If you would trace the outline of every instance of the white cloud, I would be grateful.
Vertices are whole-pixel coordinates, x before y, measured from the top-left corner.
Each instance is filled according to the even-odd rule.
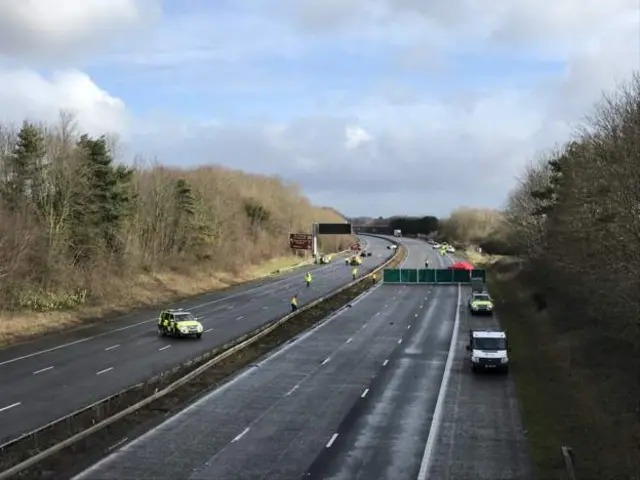
[[[3,0],[0,4],[0,53],[13,57],[25,57],[43,60],[51,57],[89,50],[112,36],[117,36],[133,28],[157,19],[159,12],[160,0]]]
[[[110,95],[99,87],[85,74],[76,70],[60,71],[47,78],[28,70],[0,71],[0,120],[7,122],[18,121],[27,118],[33,120],[54,121],[61,110],[71,111],[75,113],[79,123],[86,132],[97,135],[108,132],[127,134],[129,129],[128,115],[123,101]]]
[[[206,122],[191,122],[171,115],[171,111],[146,116],[133,125],[123,101],[99,88],[90,77],[77,70],[66,70],[48,77],[26,70],[0,71],[0,116],[18,121],[25,117],[54,118],[59,108],[77,110],[82,126],[95,132],[114,131],[130,135],[135,147],[170,163],[191,164],[215,162],[264,173],[279,174],[299,181],[316,201],[352,214],[430,213],[443,214],[461,204],[499,205],[522,167],[540,150],[566,138],[571,130],[570,123],[580,119],[602,92],[640,66],[640,8],[637,0],[562,0],[543,4],[534,0],[379,0],[274,0],[268,13],[240,9],[210,17],[192,12],[169,22],[168,27],[110,57],[112,68],[153,69],[152,82],[160,83],[159,66],[171,83],[171,71],[181,73],[195,66],[203,89],[219,80],[233,63],[229,92],[234,85],[273,108],[274,120],[229,122],[220,117]],[[24,1],[0,4],[0,52],[31,57],[74,51],[77,44],[93,45],[112,31],[139,25],[155,2],[127,0],[84,1],[93,6],[74,11],[61,2],[43,1],[30,18],[18,7]],[[260,60],[272,54],[283,63],[301,59],[331,45],[333,58],[366,52],[371,58],[391,45],[395,54],[372,88],[334,90],[331,115],[308,111],[296,118],[283,118],[277,103],[256,96],[260,89],[250,87],[253,81],[270,87],[277,77],[296,84],[296,70],[272,72]],[[564,64],[563,71],[530,76],[514,67],[498,74],[483,66],[483,58],[502,55],[528,62],[553,60]],[[449,77],[454,85],[443,92],[425,93],[414,76],[412,86],[397,84],[398,72],[421,72],[426,83],[432,76]],[[459,79],[448,63],[463,54],[479,64]],[[331,94],[309,89],[318,106]],[[38,18],[43,4],[54,10],[48,20]],[[497,75],[508,76],[497,81],[474,85]],[[219,105],[201,105],[215,116]],[[183,86],[186,94],[191,85],[175,82],[170,87]],[[511,74],[522,83],[509,85]],[[359,75],[359,65],[353,64],[353,76]],[[155,102],[160,108],[165,100],[157,96]]]

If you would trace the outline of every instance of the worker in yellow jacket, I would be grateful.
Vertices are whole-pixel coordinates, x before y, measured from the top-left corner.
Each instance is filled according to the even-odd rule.
[[[290,303],[291,307],[291,311],[294,312],[298,309],[297,295],[294,295],[292,298]]]

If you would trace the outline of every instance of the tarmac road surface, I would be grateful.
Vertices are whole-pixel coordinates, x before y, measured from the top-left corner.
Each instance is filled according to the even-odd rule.
[[[0,444],[40,427],[65,415],[160,373],[288,313],[291,295],[298,293],[300,306],[327,294],[351,280],[351,269],[339,258],[329,266],[311,266],[307,269],[313,272],[312,286],[308,291],[303,282],[304,269],[286,274],[273,281],[264,281],[238,287],[222,293],[214,293],[174,304],[171,308],[184,308],[201,317],[205,332],[201,340],[163,338],[156,334],[157,311],[143,311],[94,326],[43,338],[37,341],[0,350]],[[367,247],[374,255],[365,259],[360,269],[360,274],[365,274],[389,258],[393,252],[385,247],[390,243],[379,238],[366,236]]]
[[[76,480],[98,480],[102,479],[205,480],[299,479],[312,468],[319,472],[334,469],[345,471],[350,478],[379,478],[386,470],[352,468],[341,462],[346,451],[355,451],[374,462],[390,461],[395,467],[406,455],[394,460],[389,454],[407,446],[407,438],[416,442],[418,468],[442,376],[456,316],[458,287],[381,285],[375,288],[315,328],[236,376],[228,383],[138,438],[120,446],[104,459],[76,476]],[[404,267],[419,269],[428,255],[433,266],[447,265],[450,260],[435,253],[425,242],[402,238],[410,251]],[[377,452],[388,451],[381,458],[373,458],[352,441],[360,436],[363,426],[369,446]],[[387,439],[376,423],[388,434],[398,435]],[[399,416],[408,412],[412,417],[404,419]],[[383,478],[413,478],[402,475]]]

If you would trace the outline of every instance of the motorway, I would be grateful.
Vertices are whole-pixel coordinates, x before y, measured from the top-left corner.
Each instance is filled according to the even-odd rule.
[[[189,480],[333,478],[364,479],[387,478],[395,480],[416,478],[429,431],[454,329],[459,296],[458,287],[383,285],[373,289],[296,340],[279,349],[256,365],[244,370],[229,382],[145,434],[118,447],[109,456],[76,476],[75,480],[122,479]],[[434,267],[450,264],[450,259],[436,254],[426,243],[418,240],[402,239],[410,251],[403,267],[420,268],[428,254]]]
[[[306,270],[300,270],[280,276],[278,280],[264,281],[183,301],[167,307],[188,309],[201,318],[205,331],[201,340],[163,338],[157,335],[155,322],[159,311],[143,310],[114,320],[69,332],[45,337],[37,341],[0,350],[0,444],[160,373],[288,313],[290,300],[293,294],[298,293],[300,306],[327,294],[351,280],[351,269],[339,258],[334,263],[324,266],[309,266],[308,270],[314,274],[311,289],[304,287],[303,275]],[[368,248],[374,254],[363,261],[359,272],[364,275],[386,260],[393,252],[387,248],[388,241],[373,237],[366,237]]]

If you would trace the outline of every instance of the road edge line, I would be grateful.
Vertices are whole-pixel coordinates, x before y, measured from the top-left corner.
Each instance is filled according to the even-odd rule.
[[[417,480],[426,480],[431,466],[431,461],[436,440],[438,436],[442,420],[442,416],[444,404],[444,398],[448,389],[448,385],[457,345],[459,324],[460,324],[460,307],[462,287],[459,283],[456,308],[456,312],[451,340],[446,364],[435,407],[433,416],[418,475]]]

